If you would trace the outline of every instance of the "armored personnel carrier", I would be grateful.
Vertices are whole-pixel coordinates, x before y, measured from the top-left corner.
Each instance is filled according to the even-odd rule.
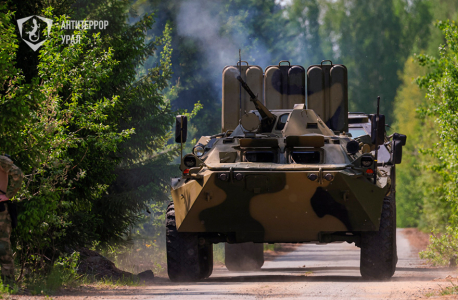
[[[230,271],[258,270],[263,264],[263,243],[316,243],[349,242],[361,248],[360,270],[362,277],[376,279],[390,278],[394,273],[397,261],[396,246],[395,165],[401,162],[406,136],[398,133],[386,136],[384,115],[376,114],[348,113],[347,68],[326,60],[307,69],[284,61],[264,69],[241,62],[223,69],[222,122],[221,132],[214,135],[201,137],[191,153],[181,157],[182,177],[172,179],[171,190],[173,201],[167,209],[167,249],[168,275],[172,281],[197,281],[211,276],[213,265],[213,243],[225,243],[226,266]],[[176,116],[176,142],[186,142],[187,121],[185,116]]]

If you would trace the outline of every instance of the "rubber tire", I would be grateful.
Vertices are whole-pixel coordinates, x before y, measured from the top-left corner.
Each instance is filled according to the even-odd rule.
[[[263,243],[247,243],[233,244],[225,243],[225,262],[226,268],[230,271],[253,271],[261,269],[261,268],[264,263]]]
[[[212,273],[213,269],[213,244],[209,244],[209,245],[200,246],[199,253],[201,260],[201,279],[205,279],[210,277]]]
[[[199,236],[195,233],[186,233],[178,232],[176,228],[175,212],[173,203],[170,203],[167,209],[166,218],[166,237],[167,259],[167,269],[170,280],[176,282],[189,282],[198,281],[207,278],[211,275],[213,268],[213,245],[199,245]]]
[[[363,278],[373,280],[382,280],[391,278],[394,275],[398,258],[397,257],[396,234],[396,207],[394,193],[390,196],[384,198],[380,223],[380,227],[378,232],[363,232],[361,236],[361,247],[360,268],[360,272]]]

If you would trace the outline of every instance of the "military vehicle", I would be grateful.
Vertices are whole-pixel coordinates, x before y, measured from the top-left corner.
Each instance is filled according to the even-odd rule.
[[[284,61],[264,69],[241,61],[236,65],[223,69],[222,128],[221,133],[201,137],[191,153],[182,156],[181,165],[182,177],[172,179],[171,192],[173,201],[167,209],[167,257],[169,278],[173,281],[197,281],[210,277],[213,266],[213,243],[225,243],[225,266],[232,271],[245,271],[260,269],[264,262],[263,243],[312,243],[323,244],[335,242],[354,243],[361,248],[360,273],[366,279],[387,279],[394,274],[397,261],[396,246],[395,167],[402,160],[402,147],[406,142],[406,136],[398,133],[386,136],[384,115],[379,114],[379,97],[376,114],[348,113],[347,68],[326,60],[307,69]],[[185,116],[177,116],[175,141],[182,144],[186,141],[187,120]]]

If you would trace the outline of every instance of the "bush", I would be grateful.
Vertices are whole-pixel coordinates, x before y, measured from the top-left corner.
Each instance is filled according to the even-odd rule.
[[[457,182],[458,172],[458,71],[456,67],[458,63],[458,28],[455,22],[448,21],[444,22],[439,21],[437,25],[444,35],[446,43],[439,48],[440,52],[439,57],[424,55],[417,56],[420,65],[429,67],[430,71],[426,76],[420,77],[417,81],[420,86],[426,88],[428,103],[420,112],[424,115],[434,117],[437,127],[436,133],[440,140],[427,153],[437,159],[437,163],[431,168],[442,178],[437,183],[444,202],[449,209],[450,216],[448,220],[449,225],[443,234],[434,233],[430,239],[431,245],[421,256],[435,264],[444,265],[448,263],[458,249],[458,187]]]

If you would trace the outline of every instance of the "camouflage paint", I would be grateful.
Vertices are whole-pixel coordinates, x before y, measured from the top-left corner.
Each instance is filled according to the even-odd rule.
[[[317,114],[326,124],[329,128],[335,131],[348,131],[348,94],[347,71],[346,67],[342,65],[332,65],[323,64],[310,66],[307,71],[307,108],[314,110]]]
[[[291,66],[290,64],[286,65],[281,62],[278,66],[268,66],[265,71],[264,82],[264,94],[266,107],[269,109],[289,109],[293,108],[295,104],[305,103],[305,69],[301,66],[295,65]]]
[[[217,178],[218,173],[208,172],[203,180],[191,180],[171,191],[177,214],[178,231],[191,232],[207,232],[236,233],[237,241],[276,242],[294,242],[317,241],[319,232],[350,231],[367,231],[378,230],[383,197],[387,193],[388,185],[383,188],[376,186],[364,177],[345,170],[336,171],[322,170],[322,173],[332,173],[335,179],[330,182],[322,178],[312,181],[306,177],[313,171],[303,172],[256,172],[242,171],[235,169],[232,174],[243,173],[243,180],[237,181],[236,179],[224,181]]]
[[[21,187],[23,178],[24,176],[21,170],[17,166],[13,164],[13,161],[6,156],[0,155],[0,190],[5,192],[7,197],[11,199],[14,197]]]
[[[228,66],[224,68],[222,76],[223,80],[222,85],[222,132],[226,132],[228,130],[234,130],[238,125],[241,117],[244,113],[255,109],[254,104],[250,101],[250,97],[246,91],[242,89],[241,92],[241,108],[240,105],[240,83],[236,78],[240,73],[239,66]],[[241,65],[241,77],[250,87],[255,95],[258,95],[260,101],[264,104],[263,95],[263,70],[258,66]],[[241,110],[242,115],[240,113]]]

